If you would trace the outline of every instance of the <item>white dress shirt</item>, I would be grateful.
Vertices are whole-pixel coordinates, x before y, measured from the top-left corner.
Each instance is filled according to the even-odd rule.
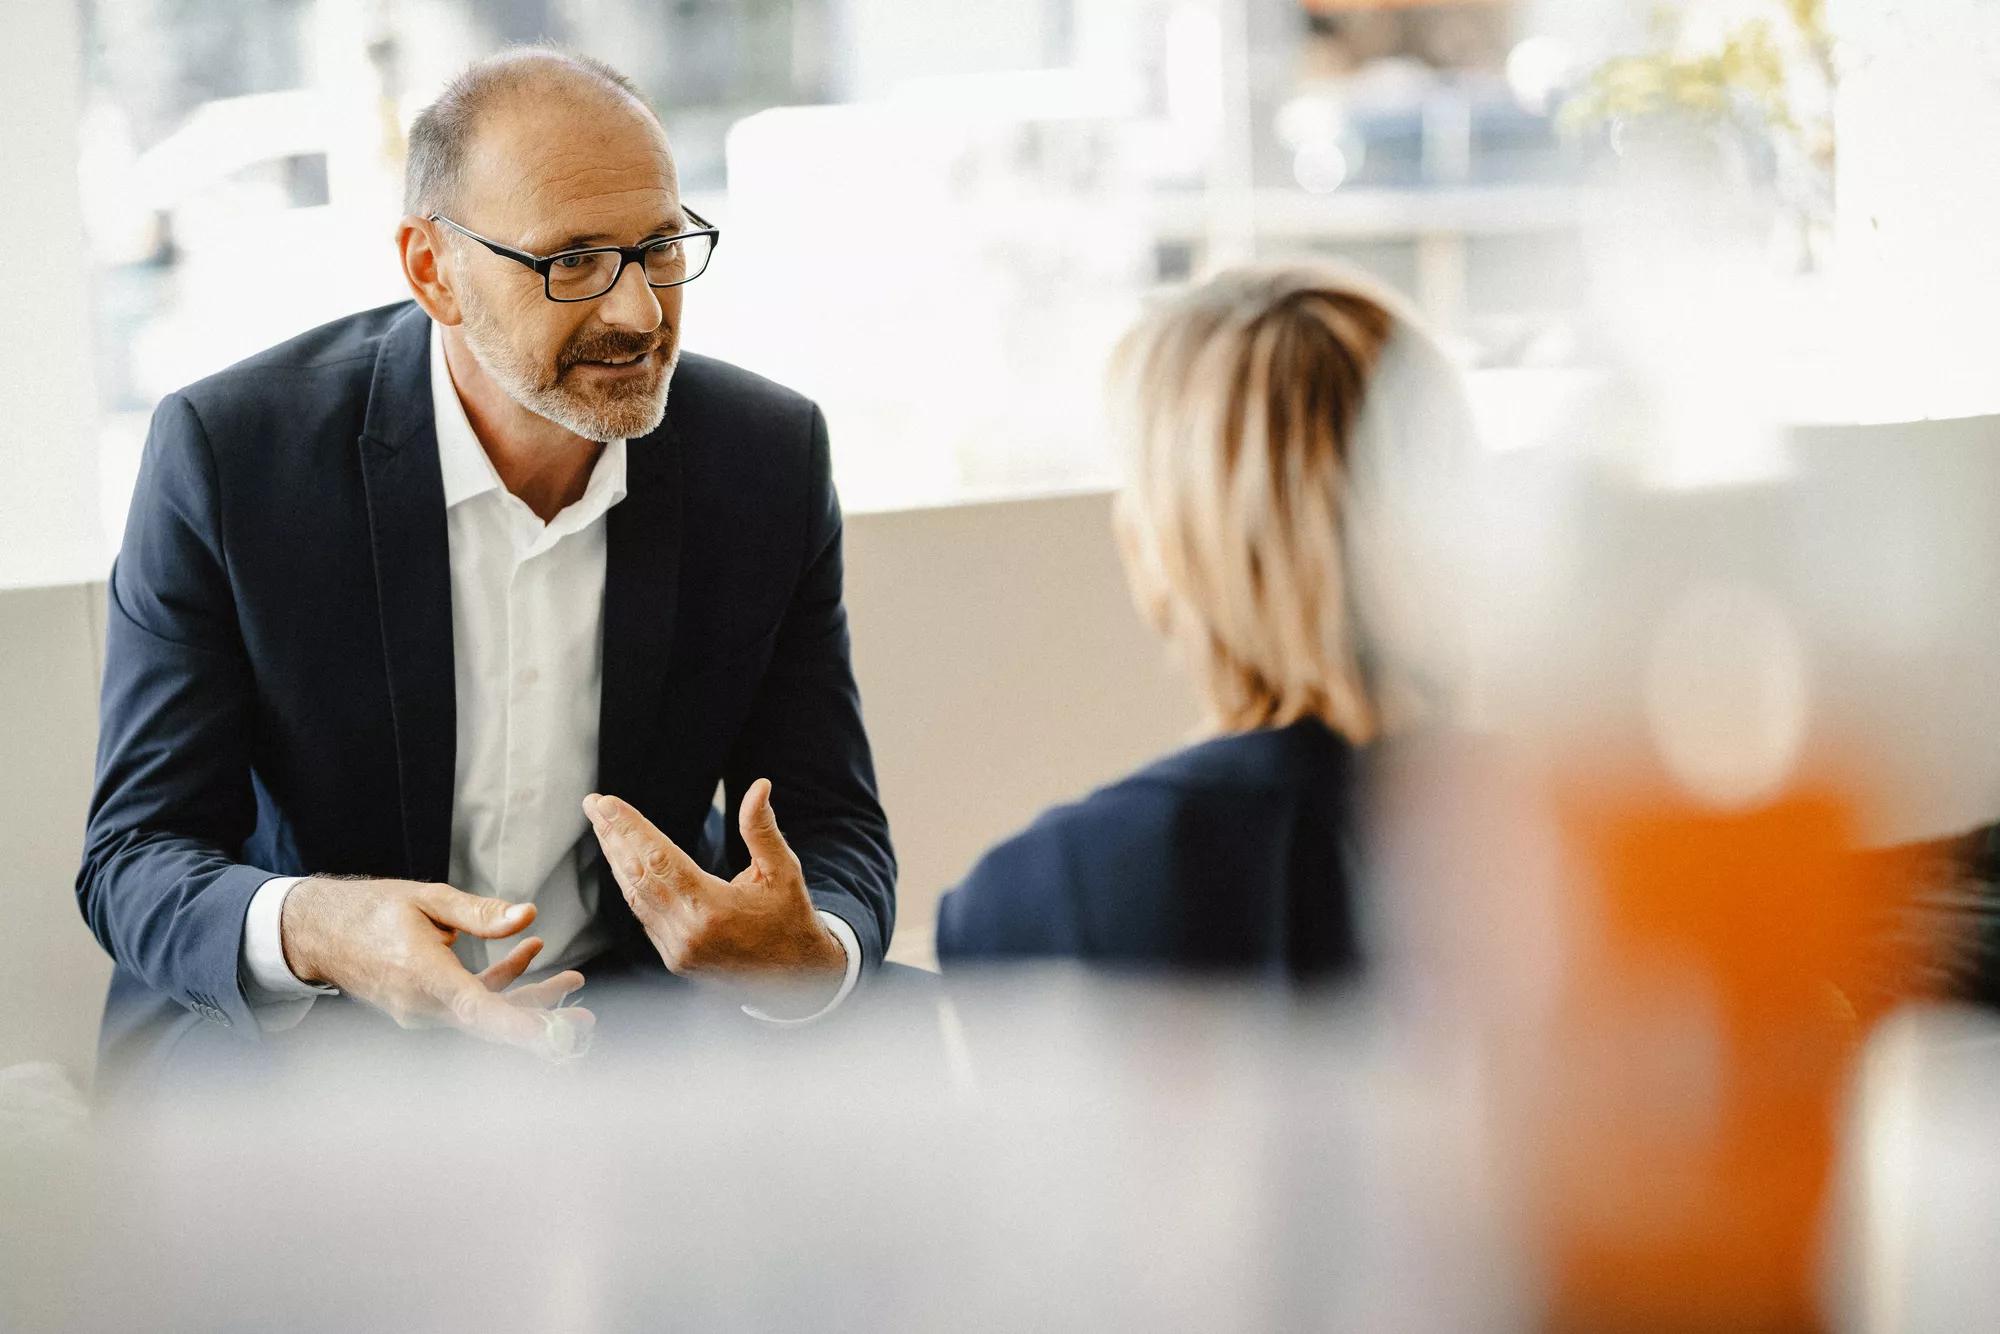
[[[476,436],[450,378],[441,333],[433,326],[430,343],[431,384],[448,531],[456,701],[456,761],[450,837],[449,883],[469,893],[537,905],[533,932],[546,942],[532,977],[584,963],[609,943],[597,915],[598,880],[588,872],[598,847],[580,801],[594,789],[598,754],[607,514],[626,494],[626,441],[604,444],[582,496],[546,524],[505,487]],[[267,1030],[291,1027],[326,989],[299,981],[285,964],[279,928],[283,899],[300,877],[280,877],[261,886],[246,912],[241,969],[247,996]],[[838,915],[820,912],[847,954],[846,977],[821,1015],[847,997],[859,975],[858,937]],[[516,940],[487,941],[461,934],[456,949],[475,972],[504,957]]]

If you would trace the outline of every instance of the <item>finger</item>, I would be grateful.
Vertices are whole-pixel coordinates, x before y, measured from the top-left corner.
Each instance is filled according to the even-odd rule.
[[[418,906],[439,925],[489,939],[506,937],[523,929],[534,920],[536,909],[532,903],[511,903],[505,900],[467,894],[446,884],[426,884],[418,896]]]
[[[759,778],[746,793],[739,807],[739,830],[761,878],[772,882],[795,869],[799,863],[779,828],[771,802],[772,786],[768,779]]]
[[[504,992],[504,997],[512,1004],[536,1008],[555,1008],[566,997],[582,987],[585,980],[579,972],[567,970],[549,978],[515,987]]]
[[[523,975],[545,944],[540,937],[528,937],[519,942],[503,959],[491,965],[476,976],[491,991],[504,991]]]
[[[424,983],[440,1009],[439,1018],[454,1027],[488,1041],[540,1052],[548,1042],[548,1028],[535,1017],[538,1012],[511,1005],[501,994],[488,990],[478,979],[458,965],[455,956],[448,955],[425,974]]]
[[[644,883],[679,892],[691,892],[700,884],[704,874],[698,864],[632,806],[617,798],[593,794],[584,800],[584,809],[593,826],[610,865],[628,892],[634,892]]]

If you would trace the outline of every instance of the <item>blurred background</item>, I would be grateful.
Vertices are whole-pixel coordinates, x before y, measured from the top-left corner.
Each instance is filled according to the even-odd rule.
[[[1856,156],[1841,196],[1868,215],[1867,262],[1895,243],[1898,174],[1946,135],[1913,105],[1932,87],[1918,60],[1895,69],[1894,5],[1705,1],[1677,7],[1577,3],[1367,3],[1357,0],[997,0],[960,13],[889,0],[229,0],[80,0],[73,15],[76,66],[40,69],[39,80],[74,82],[75,178],[84,242],[66,304],[87,289],[100,527],[115,534],[150,408],[164,392],[308,326],[404,294],[384,241],[398,207],[404,126],[461,64],[512,41],[549,39],[605,58],[631,73],[666,116],[689,199],[723,226],[728,248],[694,311],[692,338],[819,397],[835,425],[840,482],[850,508],[878,509],[1101,484],[1112,474],[1094,409],[1103,351],[1149,292],[1234,261],[1297,251],[1339,255],[1409,292],[1491,383],[1502,442],[1527,385],[1601,359],[1579,322],[1588,298],[1581,229],[1605,162],[1662,124],[1703,119],[1722,167],[1772,185],[1771,262],[1797,278],[1801,303],[1836,269],[1835,24],[1849,22],[1867,54],[1848,58],[1870,84],[1841,112]],[[1817,349],[1776,346],[1774,370]],[[1892,144],[1896,161],[1869,161],[1870,146]]]
[[[903,870],[895,959],[929,963],[934,896],[1029,817],[1187,739],[1195,700],[1129,606],[1107,525],[1117,469],[1097,403],[1105,354],[1150,297],[1235,262],[1310,253],[1358,265],[1410,295],[1466,371],[1483,453],[1457,541],[1477,725],[1515,745],[1531,777],[1471,818],[1436,789],[1410,796],[1403,821],[1459,820],[1402,897],[1412,958],[1448,917],[1529,946],[1505,965],[1529,1000],[1573,981],[1535,897],[1575,883],[1598,909],[1682,931],[1700,1002],[1623,964],[1550,1008],[1554,1050],[1600,1051],[1591,1015],[1622,1014],[1619,1050],[1667,1053],[1657,1068],[1579,1066],[1624,1127],[1730,1067],[1790,1011],[1727,1008],[1731,975],[1810,971],[1795,924],[1842,910],[1822,880],[1777,878],[1754,856],[1710,876],[1694,850],[1778,848],[1812,857],[1959,832],[2000,816],[2000,169],[2000,6],[1984,0],[993,0],[974,6],[830,0],[16,0],[0,50],[0,252],[13,260],[0,328],[0,840],[0,894],[21,944],[0,973],[0,1063],[40,1061],[87,1086],[106,965],[71,901],[94,736],[104,590],[150,413],[162,394],[314,324],[406,296],[393,257],[405,127],[460,65],[514,41],[554,40],[629,72],[664,116],[688,201],[722,228],[717,260],[688,298],[688,344],[798,387],[825,406],[847,521],[855,660]],[[1886,1203],[1849,1238],[1893,1301],[1849,1308],[1853,1328],[1959,1328],[1977,1304],[1951,1298],[1965,1237],[1994,1235],[1990,1110],[2000,1104],[2000,1050],[1984,1020],[1907,1023],[1866,1065],[1848,1188]],[[1808,1122],[1831,1143],[1846,1067],[1830,1063],[1826,1085],[1770,1122],[1673,1122],[1693,1180],[1722,1141],[1756,1155]],[[1422,1042],[1425,1106],[1492,1108],[1491,1068],[1474,1060],[1440,1083]],[[1103,1139],[1176,1114],[1174,1042],[1151,1048],[1142,1106]],[[1217,1185],[1149,1159],[1168,1184],[1117,1203],[1141,1211]],[[1214,1091],[1232,1057],[1212,1032],[1188,1081]],[[1621,1146],[1595,1146],[1593,1180],[1630,1179]],[[1819,1199],[1813,1156],[1796,1198]]]
[[[36,247],[38,278],[13,284],[22,343],[61,353],[63,464],[22,439],[5,462],[48,484],[0,540],[0,580],[100,569],[116,539],[148,415],[161,394],[319,321],[404,296],[386,241],[399,205],[403,128],[465,61],[514,41],[551,39],[627,69],[664,113],[690,200],[722,225],[728,245],[693,311],[692,339],[820,398],[834,426],[838,477],[850,510],[877,510],[1097,486],[1113,478],[1095,403],[1104,350],[1150,292],[1238,260],[1303,252],[1337,255],[1409,292],[1465,358],[1495,448],[1532,443],[1572,373],[1606,359],[1588,319],[1594,276],[1584,246],[1608,167],[1665,137],[1758,188],[1779,327],[1764,351],[1768,388],[1810,418],[1967,415],[1992,408],[1983,323],[1958,310],[1942,327],[1904,328],[1874,375],[1847,376],[1855,329],[1967,302],[1960,264],[2000,190],[1962,152],[1994,126],[1977,0],[1693,0],[1659,5],[1561,0],[996,0],[962,14],[891,0],[245,0],[36,0],[9,45],[9,115],[39,133],[9,145],[9,238]]]
[[[611,60],[632,75],[664,111],[690,202],[723,225],[728,250],[696,310],[696,342],[818,396],[837,425],[839,482],[850,507],[872,509],[1104,483],[1111,467],[1093,417],[1102,354],[1148,292],[1230,261],[1281,251],[1337,252],[1414,293],[1478,364],[1513,368],[1573,365],[1584,155],[1555,133],[1556,97],[1594,52],[1546,35],[1508,4],[1364,5],[1244,0],[1001,0],[965,12],[884,0],[542,0],[278,1],[209,5],[91,0],[80,8],[85,78],[78,144],[94,298],[104,507],[115,512],[152,405],[164,391],[321,320],[404,295],[383,243],[399,197],[403,127],[460,65],[509,41],[547,38]],[[235,273],[295,272],[247,309]]]

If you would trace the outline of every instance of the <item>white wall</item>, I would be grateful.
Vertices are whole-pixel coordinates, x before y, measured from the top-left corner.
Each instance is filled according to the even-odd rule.
[[[1090,494],[850,517],[847,591],[866,717],[901,865],[898,929],[890,957],[908,963],[931,961],[935,895],[961,878],[979,852],[1053,802],[1077,795],[1185,741],[1196,721],[1193,696],[1130,605],[1111,534],[1108,495]]]
[[[55,1058],[87,1072],[109,968],[77,911],[73,889],[92,774],[101,633],[101,587],[79,584],[45,589],[0,590],[0,905],[7,927],[0,941],[0,1067],[22,1060]]]

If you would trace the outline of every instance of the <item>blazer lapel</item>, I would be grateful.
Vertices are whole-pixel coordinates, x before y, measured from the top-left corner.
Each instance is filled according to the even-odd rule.
[[[675,617],[682,532],[681,446],[669,424],[627,450],[628,485],[626,497],[608,512],[599,745],[599,791],[635,798],[645,781],[647,752],[657,723]]]
[[[448,877],[456,740],[455,689],[448,538],[430,382],[428,316],[414,306],[386,331],[378,354],[359,447],[399,771],[406,874],[413,879],[442,881]]]

